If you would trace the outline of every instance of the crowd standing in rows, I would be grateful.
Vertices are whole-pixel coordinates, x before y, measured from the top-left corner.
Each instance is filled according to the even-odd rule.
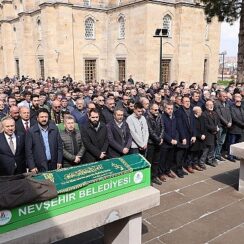
[[[195,83],[188,85],[184,82],[179,83],[175,82],[161,86],[157,82],[150,85],[140,82],[134,82],[132,77],[126,82],[110,82],[106,81],[85,83],[72,81],[72,77],[68,76],[61,79],[50,78],[37,81],[24,76],[20,79],[6,77],[0,81],[0,117],[1,121],[0,130],[0,175],[10,175],[22,173],[29,171],[36,173],[78,165],[135,153],[139,153],[146,157],[151,164],[152,182],[160,185],[168,178],[184,178],[188,173],[192,174],[195,170],[202,171],[207,169],[206,165],[216,167],[218,163],[227,160],[234,162],[239,159],[230,154],[230,145],[244,140],[244,84],[230,82],[229,87],[220,87],[216,83],[199,85]]]

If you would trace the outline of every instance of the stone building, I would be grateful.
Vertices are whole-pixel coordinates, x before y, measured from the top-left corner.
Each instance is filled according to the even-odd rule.
[[[191,82],[216,81],[218,74],[218,60],[220,37],[220,25],[215,19],[211,24],[207,23],[202,6],[195,0],[57,0],[0,0],[0,77],[18,75],[28,75],[34,78],[51,76],[60,77],[69,74],[76,80],[88,81],[93,79],[120,80],[132,75],[134,79],[147,82],[159,81],[160,59],[160,38],[153,38],[156,28],[168,29],[169,36],[163,39],[162,74],[164,82],[173,80]]]

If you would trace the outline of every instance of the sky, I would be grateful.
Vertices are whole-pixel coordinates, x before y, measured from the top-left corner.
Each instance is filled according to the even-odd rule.
[[[221,43],[220,52],[226,51],[227,52],[227,56],[237,56],[238,48],[238,40],[239,26],[239,22],[235,22],[233,25],[229,25],[231,24],[223,22],[225,23],[222,23],[221,32]]]

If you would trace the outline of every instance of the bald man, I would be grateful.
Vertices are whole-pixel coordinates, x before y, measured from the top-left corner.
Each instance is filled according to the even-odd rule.
[[[61,102],[59,100],[55,100],[52,102],[51,115],[50,113],[51,120],[55,122],[55,124],[59,124],[63,122],[63,117],[61,111]]]
[[[17,121],[19,118],[20,117],[19,112],[19,107],[17,106],[12,106],[10,109],[9,113],[10,117],[11,117],[15,120],[13,121]]]

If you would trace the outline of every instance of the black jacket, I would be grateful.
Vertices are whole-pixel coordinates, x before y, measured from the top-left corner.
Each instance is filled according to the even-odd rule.
[[[145,117],[147,121],[148,126],[149,134],[148,144],[159,145],[159,144],[162,138],[163,140],[164,128],[164,124],[162,118],[162,116],[160,115],[156,117],[155,117],[149,112],[145,114]]]
[[[41,172],[45,172],[45,171],[57,169],[57,163],[62,163],[63,154],[63,150],[62,141],[57,127],[54,123],[50,121],[49,123],[48,130],[48,137],[51,156],[51,161],[49,164],[46,157],[45,148],[45,146],[39,126],[36,124],[32,127],[29,130],[26,134],[25,146],[26,158],[27,164],[30,169],[37,167],[38,171]]]
[[[244,134],[244,108],[242,106],[238,107],[235,105],[234,104],[231,108],[232,122],[232,126],[229,131],[232,134]]]
[[[9,175],[20,174],[26,172],[25,151],[25,138],[24,134],[18,133],[14,134],[16,135],[16,151],[14,155],[11,150],[4,134],[5,133],[0,133],[0,174],[1,176],[5,175]]]
[[[102,116],[101,118],[102,122],[105,122],[103,123],[107,124],[114,119],[113,112],[110,110],[105,106],[102,111]]]
[[[206,145],[210,145],[211,146],[216,144],[217,129],[217,125],[219,128],[219,118],[216,112],[214,111],[209,112],[210,111],[206,111],[208,110],[204,111],[202,117],[203,115],[205,125],[206,127],[206,137],[205,141]]]
[[[18,132],[25,134],[26,132],[26,130],[24,126],[21,118],[20,118],[16,121],[15,125],[17,133]],[[38,122],[35,121],[37,120],[32,119],[30,119],[30,127],[31,127]]]
[[[219,117],[220,122],[220,126],[221,126],[226,128],[228,123],[232,123],[232,119],[230,107],[228,103],[226,101],[225,106],[224,106],[219,100],[215,102],[215,110]]]
[[[83,158],[85,164],[86,163],[98,161],[100,160],[100,156],[102,152],[106,152],[108,147],[108,142],[107,129],[105,124],[101,122],[98,131],[96,131],[92,125],[90,123],[86,126],[81,128],[81,135],[86,151]]]
[[[130,149],[132,142],[132,137],[127,123],[124,121],[120,129],[114,120],[107,124],[108,139],[109,143],[108,151],[108,155],[110,158],[119,157],[124,155],[122,152],[124,148],[126,148]]]

